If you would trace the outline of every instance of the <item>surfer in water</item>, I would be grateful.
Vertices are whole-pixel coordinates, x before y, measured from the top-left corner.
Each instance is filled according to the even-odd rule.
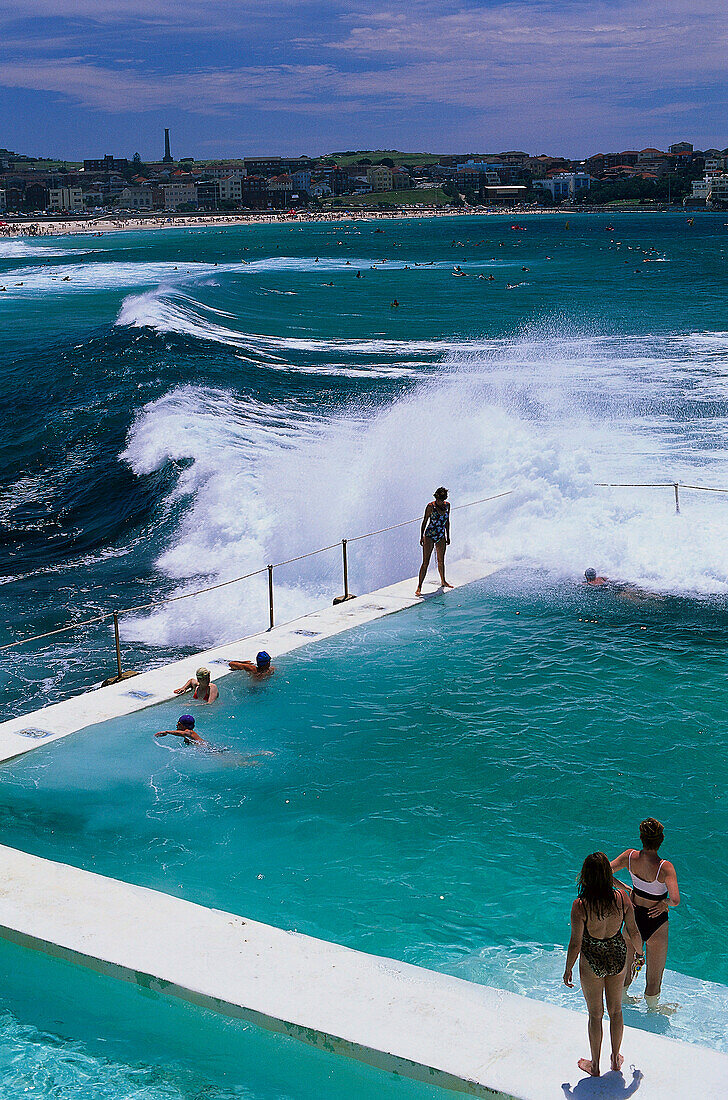
[[[445,558],[446,548],[450,543],[450,504],[447,500],[448,490],[444,487],[438,487],[434,494],[434,500],[426,506],[421,527],[420,543],[423,549],[423,561],[419,572],[418,583],[415,595],[421,597],[421,588],[427,572],[433,549],[436,551],[438,569],[442,588],[453,588],[447,581],[445,575]]]

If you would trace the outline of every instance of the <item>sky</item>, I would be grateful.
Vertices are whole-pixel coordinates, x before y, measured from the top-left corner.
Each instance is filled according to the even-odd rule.
[[[203,158],[271,154],[298,156],[353,149],[396,149],[421,152],[495,152],[513,148],[583,158],[593,153],[692,141],[697,148],[728,146],[728,3],[724,0],[368,0],[75,0],[0,0],[0,146],[24,153],[74,159],[106,155],[161,159],[164,126],[171,128],[173,156]]]

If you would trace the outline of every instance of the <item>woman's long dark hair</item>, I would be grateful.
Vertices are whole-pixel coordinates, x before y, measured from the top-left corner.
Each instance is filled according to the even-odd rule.
[[[613,873],[608,857],[602,852],[596,852],[586,856],[578,880],[578,895],[585,909],[592,913],[597,919],[601,919],[609,914],[616,906]]]

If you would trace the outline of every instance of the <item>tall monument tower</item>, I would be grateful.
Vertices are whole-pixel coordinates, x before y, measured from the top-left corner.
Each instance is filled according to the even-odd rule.
[[[165,128],[165,153],[163,159],[163,163],[173,163],[173,160],[170,149],[170,145],[169,128]]]

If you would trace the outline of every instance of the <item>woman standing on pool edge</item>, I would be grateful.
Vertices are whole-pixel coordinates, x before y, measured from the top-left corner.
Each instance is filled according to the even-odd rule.
[[[427,504],[421,526],[420,544],[423,548],[423,560],[419,573],[418,584],[415,595],[420,596],[422,587],[428,568],[433,548],[436,550],[437,561],[442,587],[451,588],[445,577],[445,558],[446,546],[450,544],[450,505],[447,500],[448,490],[440,486],[434,493],[434,500]]]
[[[640,825],[641,851],[628,849],[611,862],[613,872],[627,869],[633,882],[631,895],[637,925],[646,950],[646,977],[645,1000],[650,1009],[658,1006],[668,947],[668,908],[680,905],[680,893],[675,869],[671,862],[659,859],[658,850],[664,838],[664,826],[654,818],[646,818]],[[625,988],[629,987],[632,971],[630,950]]]
[[[603,852],[595,852],[585,858],[578,881],[578,896],[571,907],[571,932],[563,981],[569,987],[573,987],[572,974],[576,958],[580,957],[579,973],[582,991],[589,1011],[588,1030],[591,1058],[578,1060],[579,1068],[593,1076],[599,1076],[604,1002],[605,997],[610,1021],[611,1051],[611,1070],[620,1071],[623,1060],[620,1050],[623,1032],[622,995],[627,957],[627,946],[622,931],[624,925],[638,955],[640,942],[631,902],[625,894],[616,888],[609,860]]]

